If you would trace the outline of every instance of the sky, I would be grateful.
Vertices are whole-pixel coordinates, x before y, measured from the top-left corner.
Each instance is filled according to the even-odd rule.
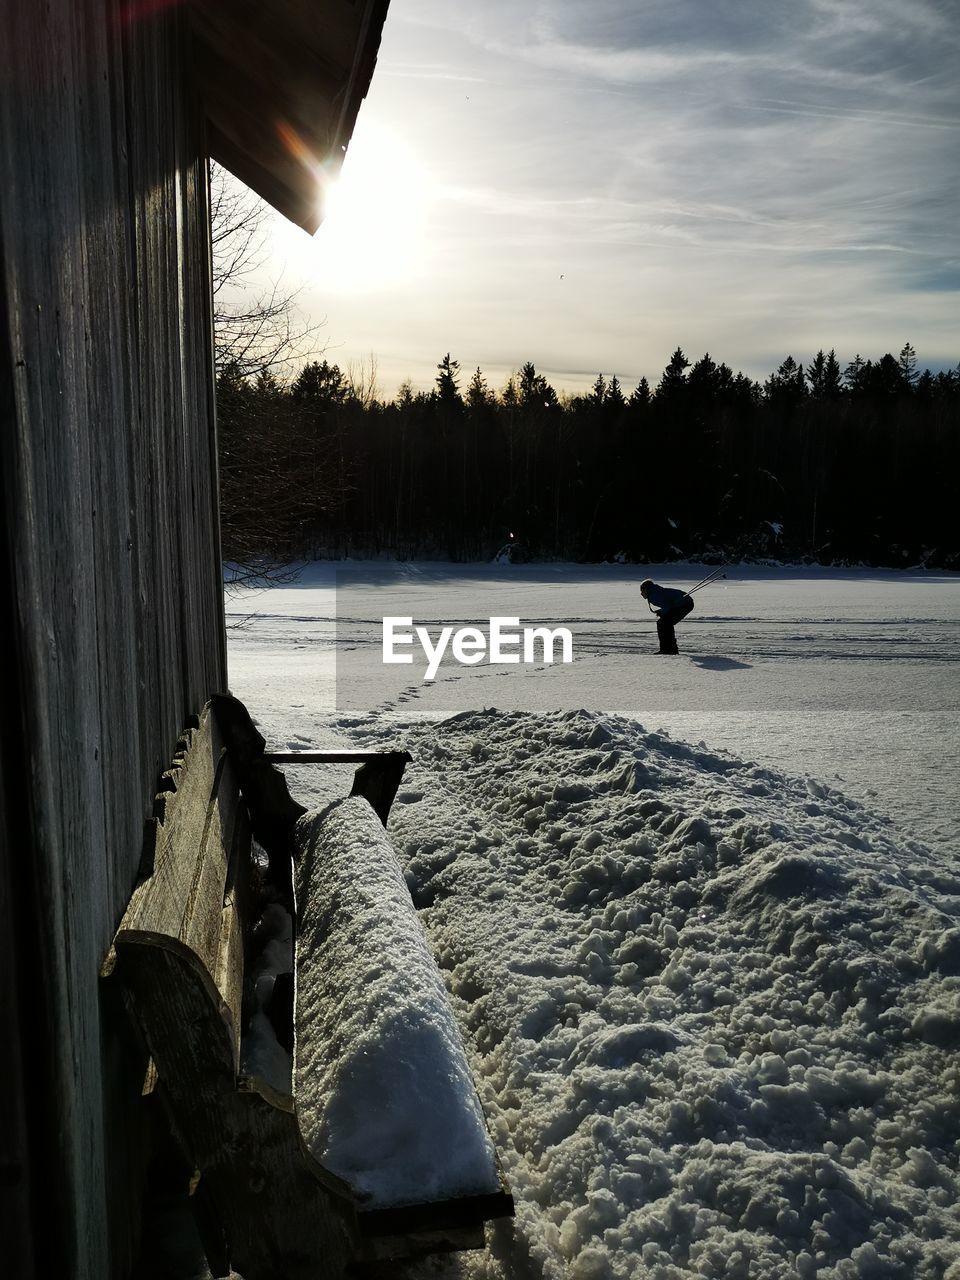
[[[271,219],[264,269],[301,288],[300,306],[322,328],[327,360],[358,369],[375,357],[380,391],[391,397],[402,379],[429,388],[439,359],[449,350],[467,376],[479,365],[493,388],[528,359],[561,391],[585,389],[601,371],[631,389],[643,374],[654,385],[677,345],[693,360],[706,352],[755,377],[766,377],[789,353],[806,364],[819,348],[835,347],[843,364],[858,353],[874,358],[912,342],[922,367],[951,367],[960,360],[960,27],[956,0],[565,0],[392,0],[377,67],[323,225],[314,239],[277,216]]]

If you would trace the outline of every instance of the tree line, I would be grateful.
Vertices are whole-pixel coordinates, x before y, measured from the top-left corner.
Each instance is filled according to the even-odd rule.
[[[494,391],[479,368],[467,377],[449,353],[439,361],[434,388],[424,393],[404,384],[391,402],[379,397],[373,372],[344,371],[324,359],[307,362],[286,382],[267,369],[252,377],[238,361],[226,361],[217,378],[224,558],[249,566],[301,557],[382,555],[487,561],[505,547],[510,558],[649,561],[693,557],[809,559],[816,562],[960,567],[957,519],[960,464],[960,371],[922,372],[909,342],[897,356],[852,360],[842,369],[834,351],[819,351],[806,366],[789,356],[762,382],[704,356],[691,362],[679,347],[653,386],[645,377],[630,391],[601,373],[587,394],[559,394],[530,361]]]

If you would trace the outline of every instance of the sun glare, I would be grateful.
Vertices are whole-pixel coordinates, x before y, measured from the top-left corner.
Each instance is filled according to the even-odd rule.
[[[410,147],[392,131],[366,123],[360,118],[338,179],[327,186],[324,196],[324,221],[315,236],[310,239],[291,225],[284,228],[280,248],[292,268],[311,277],[311,283],[322,289],[353,293],[383,289],[413,280],[422,258],[428,194],[427,174]]]

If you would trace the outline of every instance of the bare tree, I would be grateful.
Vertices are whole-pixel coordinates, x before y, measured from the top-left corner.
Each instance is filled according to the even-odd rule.
[[[368,357],[352,360],[347,364],[346,381],[349,397],[365,410],[369,409],[380,400],[381,393],[378,378],[378,367],[376,355],[371,352]]]
[[[317,336],[323,324],[309,321],[298,306],[299,289],[286,288],[280,277],[265,284],[269,208],[220,166],[211,163],[210,184],[214,330],[219,430],[221,525],[227,588],[281,583],[297,577],[290,563],[302,555],[317,515],[331,506],[337,468],[331,444],[311,437],[303,414],[289,396],[289,383],[296,368],[323,352]]]
[[[264,286],[262,282],[267,254],[267,220],[271,213],[266,205],[218,164],[210,164],[211,235],[212,247],[215,359],[218,372],[233,364],[245,378],[270,373],[282,379],[290,376],[297,365],[316,357],[324,350],[317,336],[324,322],[311,322],[298,307],[300,288],[287,288],[280,276]]]

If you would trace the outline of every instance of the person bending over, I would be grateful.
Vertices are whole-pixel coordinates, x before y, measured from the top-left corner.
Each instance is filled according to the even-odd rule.
[[[690,595],[679,589],[661,586],[648,579],[641,582],[640,591],[650,610],[657,616],[657,629],[660,647],[658,653],[675,655],[679,652],[674,628],[694,608],[694,603]]]

